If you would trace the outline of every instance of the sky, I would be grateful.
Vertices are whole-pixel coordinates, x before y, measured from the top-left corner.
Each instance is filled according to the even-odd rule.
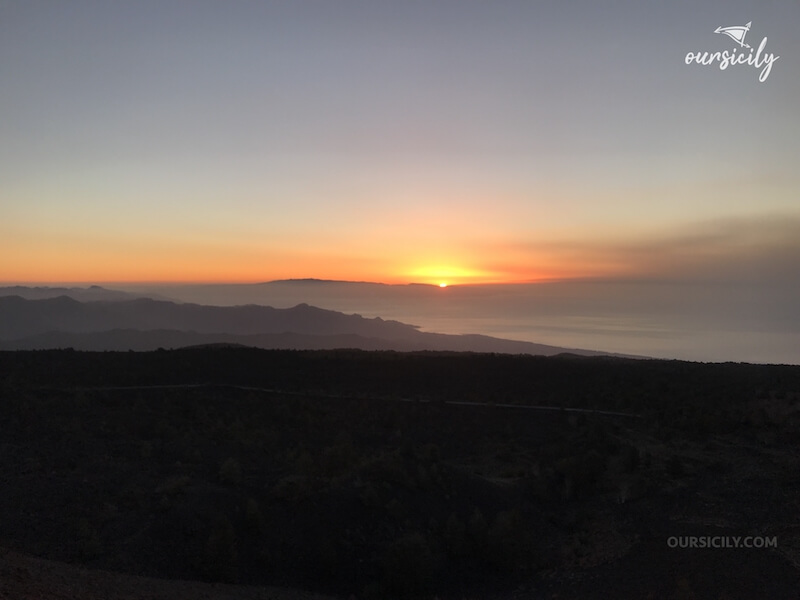
[[[391,283],[506,283],[572,279],[764,282],[797,286],[800,254],[800,32],[800,3],[793,1],[608,2],[500,1],[147,1],[0,1],[0,282],[253,282],[306,277]],[[748,51],[714,29],[753,22],[745,41],[777,56],[764,82],[756,65],[685,64],[687,52]]]

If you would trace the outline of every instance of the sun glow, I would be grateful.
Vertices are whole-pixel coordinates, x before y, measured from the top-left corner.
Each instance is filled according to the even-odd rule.
[[[455,283],[473,283],[486,279],[486,274],[477,270],[459,267],[447,266],[429,266],[409,270],[408,275],[415,282],[431,284],[443,288]]]

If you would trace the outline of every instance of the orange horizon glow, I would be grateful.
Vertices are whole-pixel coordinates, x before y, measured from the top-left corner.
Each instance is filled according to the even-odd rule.
[[[63,244],[61,239],[37,245],[27,240],[8,245],[6,256],[15,256],[15,260],[0,266],[0,281],[18,284],[47,284],[60,283],[111,284],[245,284],[291,279],[314,279],[344,281],[364,281],[396,285],[418,283],[434,285],[507,284],[549,280],[589,274],[589,270],[550,262],[549,268],[532,269],[526,266],[540,261],[530,256],[511,256],[500,247],[488,261],[466,253],[461,258],[456,250],[445,253],[459,258],[430,261],[425,258],[425,254],[442,255],[438,248],[428,253],[421,246],[412,257],[384,246],[372,252],[357,246],[322,254],[317,250],[291,248],[225,246],[206,244],[185,244],[161,239],[135,242],[96,240]],[[4,245],[0,241],[0,255]]]
[[[232,269],[220,261],[199,260],[182,264],[178,261],[130,262],[113,266],[102,260],[93,264],[87,260],[76,260],[70,264],[36,264],[40,261],[18,262],[13,269],[0,270],[0,281],[3,285],[104,284],[150,285],[169,284],[199,285],[204,284],[252,284],[280,280],[316,279],[334,281],[369,282],[391,285],[426,284],[443,288],[461,285],[518,284],[585,278],[599,275],[595,270],[566,265],[533,271],[522,266],[495,270],[447,265],[412,267],[394,266],[346,269],[328,266],[321,261],[312,267],[313,260],[296,261],[292,265],[279,269],[263,269],[256,265],[241,265]]]
[[[474,280],[461,282],[377,277],[373,278],[363,277],[349,278],[333,276],[329,277],[300,275],[289,277],[266,277],[243,279],[220,278],[188,279],[106,279],[38,278],[0,279],[0,286],[80,286],[143,285],[247,285],[294,280],[299,281],[313,279],[313,280],[358,283],[372,283],[386,285],[428,285],[434,287],[445,288],[461,286],[488,285],[509,285],[563,281],[584,278],[576,277],[550,277],[533,279],[483,280]]]
[[[540,282],[646,276],[680,271],[679,263],[690,267],[698,262],[696,250],[686,259],[680,245],[668,238],[651,242],[635,240],[623,242],[599,238],[565,242],[540,241],[534,244],[478,238],[466,239],[463,231],[453,238],[418,239],[384,231],[381,240],[370,235],[347,240],[337,238],[307,241],[305,246],[298,239],[231,239],[227,238],[189,239],[162,236],[142,237],[61,234],[38,238],[18,235],[0,238],[0,256],[13,258],[0,266],[0,281],[9,284],[124,284],[128,285],[201,284],[249,284],[296,279],[383,283],[389,285],[421,284],[454,286],[535,283]],[[719,251],[711,247],[708,252],[712,256]]]
[[[72,271],[61,271],[54,269],[31,269],[0,273],[0,285],[164,285],[169,284],[190,285],[237,284],[247,285],[274,281],[311,279],[332,281],[365,282],[393,285],[424,284],[444,288],[453,286],[532,283],[580,278],[586,274],[566,270],[562,273],[546,272],[525,276],[521,273],[505,274],[459,268],[426,267],[401,270],[397,275],[384,272],[346,272],[339,270],[318,269],[284,270],[259,273],[248,272],[243,269],[232,270],[226,269],[205,270],[197,267],[189,268],[182,272],[178,269],[153,269],[149,272],[143,265],[124,274],[118,269],[113,270],[84,268]]]

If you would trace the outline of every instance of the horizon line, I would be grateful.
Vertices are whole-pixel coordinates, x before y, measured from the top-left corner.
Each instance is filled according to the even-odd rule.
[[[392,286],[400,287],[405,286],[419,286],[440,287],[440,283],[446,283],[446,287],[459,287],[489,285],[518,285],[564,281],[573,281],[586,280],[582,278],[553,278],[530,280],[506,281],[491,280],[474,282],[452,282],[445,279],[435,282],[416,281],[394,282],[364,280],[332,279],[309,277],[303,278],[285,278],[270,280],[257,280],[253,281],[239,280],[88,280],[22,280],[0,281],[0,286],[5,287],[16,286],[35,287],[96,286],[101,287],[105,285],[125,285],[182,286],[225,285],[253,286],[286,283],[307,284],[358,284]]]

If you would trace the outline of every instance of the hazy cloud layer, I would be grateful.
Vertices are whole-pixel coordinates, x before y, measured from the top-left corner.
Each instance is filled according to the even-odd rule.
[[[607,280],[640,280],[686,282],[731,283],[778,286],[793,289],[800,287],[800,274],[796,266],[800,263],[800,218],[794,215],[722,219],[691,224],[680,230],[657,231],[620,239],[574,239],[544,243],[510,244],[507,248],[518,254],[527,254],[534,260],[545,258],[551,263],[580,274],[579,278],[597,278]]]

